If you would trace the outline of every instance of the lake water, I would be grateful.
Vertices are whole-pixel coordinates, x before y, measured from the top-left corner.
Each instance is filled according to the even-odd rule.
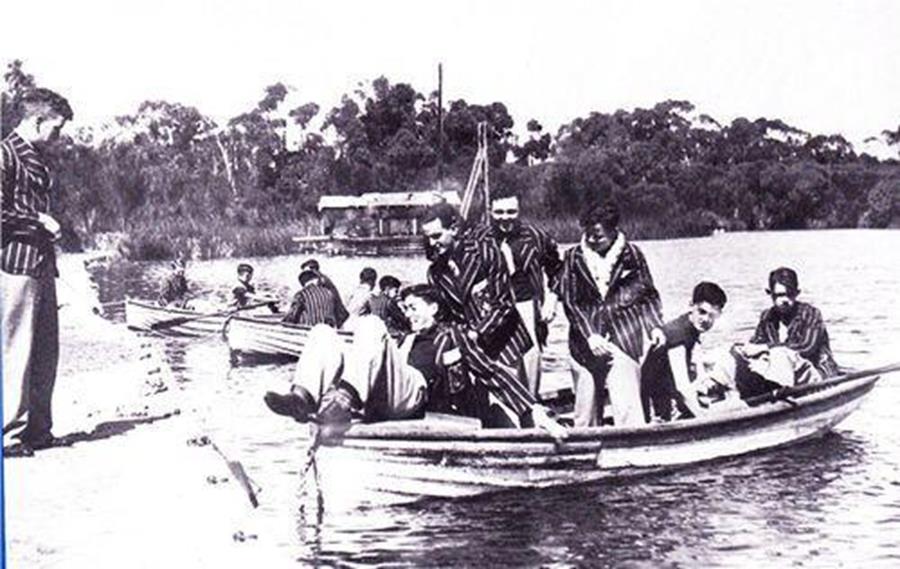
[[[537,491],[520,491],[461,501],[438,501],[354,511],[328,511],[329,496],[323,516],[301,515],[298,471],[303,459],[295,428],[266,410],[261,395],[268,389],[285,390],[292,366],[264,365],[231,368],[223,341],[213,338],[203,341],[160,340],[176,372],[185,408],[202,416],[211,433],[241,459],[254,480],[264,489],[261,507],[253,513],[261,529],[257,540],[288,565],[330,565],[381,563],[406,565],[617,566],[900,566],[900,375],[887,376],[853,416],[828,437],[788,448],[623,482]],[[900,231],[832,231],[734,234],[706,238],[641,243],[663,300],[666,319],[675,317],[687,307],[692,286],[701,279],[718,282],[730,296],[728,306],[706,345],[747,339],[768,300],[764,293],[768,271],[783,264],[798,269],[803,298],[821,309],[828,323],[833,348],[840,365],[871,368],[900,358]],[[319,258],[323,269],[343,291],[350,291],[364,265],[413,283],[424,280],[425,260]],[[119,265],[97,273],[103,302],[153,292],[165,273],[163,264]],[[289,297],[302,257],[254,258],[257,285]],[[225,297],[232,286],[237,259],[193,263],[187,268],[190,281],[213,296]],[[552,354],[562,354],[565,328],[561,314],[552,331]]]

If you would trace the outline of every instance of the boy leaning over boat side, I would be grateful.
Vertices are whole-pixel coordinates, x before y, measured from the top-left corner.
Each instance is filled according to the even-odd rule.
[[[645,417],[649,423],[653,416],[665,421],[678,417],[686,418],[702,414],[703,410],[697,399],[696,387],[692,384],[696,377],[696,368],[693,356],[694,349],[701,341],[702,335],[712,329],[727,301],[726,293],[716,284],[711,282],[701,282],[693,288],[691,303],[688,311],[651,332],[652,350],[642,370],[643,381],[642,386]]]

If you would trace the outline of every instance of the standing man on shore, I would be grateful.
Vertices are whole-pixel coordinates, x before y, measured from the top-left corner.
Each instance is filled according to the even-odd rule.
[[[17,438],[21,443],[20,451],[24,454],[53,445],[51,405],[59,354],[59,330],[55,279],[57,275],[54,242],[60,237],[60,225],[50,214],[53,185],[49,170],[41,153],[45,145],[56,139],[66,122],[72,119],[73,113],[67,100],[51,90],[40,88],[25,94],[21,100],[23,117],[13,132],[1,142],[0,181],[2,188],[2,272],[3,410],[4,447],[8,436]]]
[[[562,264],[556,242],[544,231],[533,225],[522,222],[519,218],[519,201],[517,196],[500,194],[491,200],[491,224],[476,231],[475,239],[492,239],[498,246],[509,273],[516,307],[525,325],[533,345],[522,357],[522,373],[532,395],[538,396],[539,388],[542,345],[546,340],[546,329],[555,314],[557,299],[552,289]]]
[[[619,228],[619,209],[613,201],[607,201],[591,208],[582,218],[583,237],[580,243],[566,252],[557,285],[557,292],[570,322],[569,343],[575,392],[575,426],[602,425],[603,391],[608,391],[615,426],[633,426],[645,423],[641,397],[641,363],[649,347],[650,331],[661,326],[661,302],[642,252],[637,246],[629,242]]]

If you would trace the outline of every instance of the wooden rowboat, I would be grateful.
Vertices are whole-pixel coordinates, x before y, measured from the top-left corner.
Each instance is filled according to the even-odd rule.
[[[196,337],[213,335],[221,332],[228,315],[219,315],[212,313],[204,318],[204,313],[191,310],[160,306],[150,302],[127,299],[125,303],[125,315],[127,328],[146,331],[155,331],[154,325],[183,318],[188,321],[172,326],[167,326],[164,332],[174,335]]]
[[[299,357],[307,341],[310,327],[283,323],[279,321],[239,316],[229,318],[223,332],[230,349],[235,354],[253,357],[277,356],[295,358]],[[352,332],[338,331],[339,336],[347,342],[351,342],[353,337]]]
[[[427,497],[456,497],[477,495],[507,489],[553,487],[676,469],[683,466],[770,449],[823,435],[853,412],[872,389],[880,376],[871,375],[833,385],[825,384],[801,396],[689,420],[631,428],[614,427],[571,428],[569,438],[559,446],[545,432],[535,429],[484,429],[464,422],[419,420],[353,425],[338,444],[318,449],[317,468],[325,501],[401,502]]]
[[[206,312],[170,307],[163,307],[151,302],[126,299],[125,304],[126,327],[137,330],[161,332],[171,335],[194,337],[200,337],[213,335],[221,333],[231,313],[227,311]],[[253,317],[259,320],[274,323],[280,321],[281,315],[273,315],[267,312]]]

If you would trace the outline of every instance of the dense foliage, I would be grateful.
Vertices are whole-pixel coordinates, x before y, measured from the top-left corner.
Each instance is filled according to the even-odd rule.
[[[103,128],[67,133],[52,150],[60,191],[54,210],[63,222],[70,246],[92,243],[98,235],[120,232],[126,254],[141,258],[161,258],[183,249],[198,257],[282,253],[291,249],[289,236],[316,228],[316,202],[324,194],[356,194],[369,191],[411,191],[435,188],[440,176],[444,188],[460,188],[465,185],[476,149],[476,124],[488,121],[492,186],[519,193],[527,216],[545,224],[563,240],[575,237],[579,210],[598,198],[612,194],[623,207],[629,232],[636,237],[669,237],[706,234],[717,227],[745,230],[891,226],[900,219],[900,162],[859,155],[841,135],[811,135],[775,119],[737,119],[723,126],[685,101],[665,101],[649,109],[589,114],[561,127],[554,137],[536,120],[529,121],[525,138],[515,137],[509,109],[501,102],[481,105],[455,99],[443,108],[444,140],[440,142],[437,94],[424,95],[405,83],[392,84],[382,76],[343,98],[332,110],[324,111],[315,103],[289,104],[296,92],[281,83],[267,87],[256,107],[220,125],[195,108],[165,101],[148,101]],[[7,68],[2,102],[3,134],[17,121],[17,98],[36,83],[17,60]],[[900,146],[900,127],[882,132],[887,143]]]

